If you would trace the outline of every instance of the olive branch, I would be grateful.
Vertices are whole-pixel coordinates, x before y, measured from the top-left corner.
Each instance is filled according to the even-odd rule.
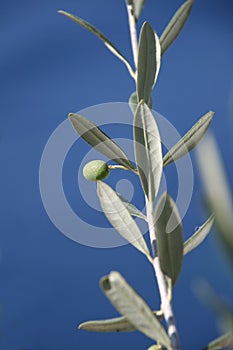
[[[149,350],[163,349],[174,350],[181,350],[172,302],[173,289],[178,279],[182,269],[183,257],[201,244],[211,230],[214,220],[212,214],[188,240],[184,242],[182,223],[176,203],[167,192],[163,194],[154,209],[154,204],[160,185],[163,168],[183,157],[195,147],[206,133],[211,123],[214,113],[210,111],[200,118],[192,128],[163,156],[162,151],[160,133],[153,113],[151,95],[156,83],[159,74],[162,57],[180,33],[190,14],[193,4],[193,0],[187,0],[176,12],[160,37],[148,22],[144,22],[140,30],[139,40],[137,32],[137,22],[144,5],[144,0],[126,0],[134,67],[130,64],[128,60],[102,32],[86,21],[63,10],[57,11],[72,20],[98,37],[114,55],[124,63],[130,75],[135,80],[135,90],[128,100],[134,116],[133,128],[134,132],[134,140],[135,166],[128,158],[125,152],[107,135],[96,125],[82,115],[74,113],[69,113],[69,119],[76,132],[92,147],[96,149],[115,164],[109,164],[101,160],[94,160],[85,165],[83,172],[86,179],[97,182],[97,193],[102,209],[109,221],[122,237],[129,242],[139,251],[144,254],[153,267],[159,290],[161,302],[160,310],[153,311],[144,300],[128,283],[119,272],[114,271],[101,279],[100,284],[104,293],[122,316],[113,319],[89,321],[81,324],[80,329],[99,332],[127,332],[139,330],[155,342]],[[140,178],[141,186],[145,196],[146,214],[144,214],[103,181],[116,169],[123,169],[132,172]],[[138,226],[133,218],[135,216],[147,222],[150,239],[149,248]],[[165,328],[161,322],[164,318],[166,326]]]

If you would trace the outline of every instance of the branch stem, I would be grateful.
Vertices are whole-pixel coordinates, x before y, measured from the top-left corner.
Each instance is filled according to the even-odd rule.
[[[137,38],[136,21],[134,15],[134,13],[132,1],[128,0],[126,0],[126,4],[128,16],[129,27],[131,43],[132,50],[135,67],[137,69],[138,51],[138,42]]]
[[[158,285],[161,301],[161,309],[163,312],[165,320],[167,324],[167,330],[171,343],[172,350],[180,350],[180,343],[174,315],[168,289],[166,278],[161,269],[157,252],[156,243],[156,236],[154,223],[153,212],[153,207],[148,201],[146,197],[147,218],[149,230],[150,240],[152,248],[153,256],[153,266]]]

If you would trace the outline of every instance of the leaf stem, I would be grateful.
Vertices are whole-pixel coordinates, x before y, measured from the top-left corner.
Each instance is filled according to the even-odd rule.
[[[125,167],[121,165],[108,165],[109,169],[117,169],[128,170],[133,171],[137,176],[138,174],[138,170],[136,169],[130,169]]]
[[[174,316],[170,297],[166,279],[161,269],[157,252],[156,243],[156,236],[154,223],[153,212],[153,207],[146,197],[147,218],[149,231],[149,232],[153,255],[153,266],[158,285],[161,301],[161,309],[163,312],[167,325],[167,329],[168,333],[171,343],[172,350],[180,350],[180,344],[179,337],[176,325],[175,317]]]
[[[134,14],[133,4],[132,1],[126,0],[126,5],[127,9],[129,26],[131,42],[133,57],[136,70],[137,68],[138,50],[137,29],[136,31],[136,22]]]

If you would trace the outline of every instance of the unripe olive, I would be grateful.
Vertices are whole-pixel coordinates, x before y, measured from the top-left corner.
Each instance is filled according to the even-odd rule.
[[[83,169],[83,174],[86,179],[90,181],[93,181],[102,180],[108,176],[110,171],[109,167],[108,167],[107,163],[101,160],[93,160],[86,164]]]

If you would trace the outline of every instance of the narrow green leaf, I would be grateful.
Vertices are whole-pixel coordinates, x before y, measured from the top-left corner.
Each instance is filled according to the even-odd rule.
[[[146,221],[147,221],[147,219],[145,215],[136,207],[131,203],[125,199],[125,198],[118,193],[117,194],[128,210],[132,217],[133,216],[138,217]]]
[[[125,64],[130,74],[134,79],[135,77],[135,73],[132,68],[129,62],[128,61],[121,53],[111,42],[105,35],[92,25],[84,20],[74,15],[62,10],[59,10],[58,13],[63,15],[77,23],[84,28],[88,30],[95,35],[102,41],[103,41],[107,48],[117,57]]]
[[[232,332],[229,332],[217,338],[209,343],[203,350],[219,350],[229,346],[230,344],[232,347],[233,343],[233,336]]]
[[[96,332],[131,332],[136,330],[135,326],[131,324],[129,320],[126,317],[122,316],[123,317],[110,318],[112,319],[98,320],[88,321],[83,323],[79,325],[79,329]],[[157,318],[161,318],[161,311],[153,311],[153,313]]]
[[[120,147],[113,141],[93,123],[79,114],[69,113],[69,119],[74,129],[86,142],[108,158],[125,167],[129,169],[134,169],[134,167]]]
[[[160,38],[161,49],[162,53],[163,54],[174,41],[181,31],[190,14],[193,4],[193,0],[187,0],[177,11],[174,15],[169,23],[163,32]]]
[[[167,334],[165,330],[161,324],[154,315],[153,312],[146,303],[136,292],[125,280],[118,272],[113,271],[106,277],[102,278],[101,283],[101,287],[103,291],[110,301],[115,307],[119,313],[126,317],[135,327],[135,328],[143,333],[147,336],[152,339],[160,342],[164,345],[171,350],[170,341]]]
[[[171,278],[173,286],[177,280],[179,275],[181,271],[183,258],[183,242],[182,225],[178,210],[175,203],[168,193],[164,193],[161,197],[157,205],[155,212],[155,223],[157,242],[158,254],[161,268],[164,274],[170,278]]]
[[[146,21],[142,27],[140,34],[139,42],[138,55],[137,80],[136,82],[137,88],[138,101],[144,100],[148,105],[150,100],[152,91],[157,79],[160,68],[161,55],[161,51],[159,39],[154,31],[150,25]]]
[[[163,164],[162,157],[161,142],[158,128],[153,115],[148,106],[142,101],[139,104],[135,114],[134,123],[134,138],[135,156],[137,164],[141,182],[145,193],[149,201],[153,203],[158,191],[161,179]]]
[[[126,317],[122,316],[123,317],[112,318],[112,319],[88,321],[83,323],[79,325],[79,329],[96,332],[129,332],[134,331],[136,330],[134,326],[128,321]]]
[[[214,223],[214,215],[211,215],[205,223],[186,241],[185,240],[184,247],[184,255],[185,255],[193,250],[197,247],[202,243],[209,233]]]
[[[97,184],[97,191],[101,206],[106,216],[114,228],[120,233],[122,237],[128,241],[136,248],[144,254],[151,260],[150,254],[147,246],[143,236],[140,230],[123,201],[122,201],[118,195],[113,189],[103,182],[99,181]]]
[[[203,182],[205,192],[206,200],[211,210],[215,215],[215,220],[218,230],[216,231],[232,264],[233,262],[233,199],[231,193],[231,188],[228,182],[219,148],[213,136],[209,134],[203,141],[197,151],[197,157],[200,174]]]
[[[183,137],[180,141],[173,146],[164,157],[163,160],[163,166],[165,166],[173,162],[174,162],[182,157],[192,150],[199,142],[205,134],[207,131],[211,123],[214,114],[215,113],[210,111],[201,118],[198,121]]]

